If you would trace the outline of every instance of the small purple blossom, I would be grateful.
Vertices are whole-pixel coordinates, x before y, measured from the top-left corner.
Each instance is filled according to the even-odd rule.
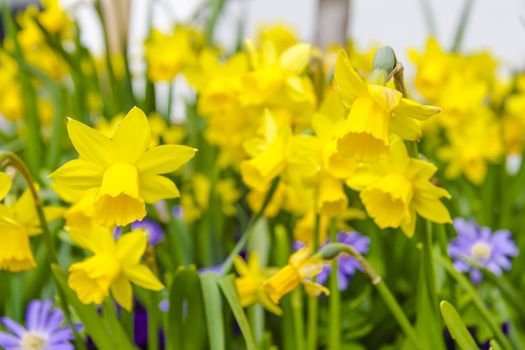
[[[7,350],[33,349],[38,350],[74,350],[74,346],[69,342],[74,339],[70,328],[61,326],[64,320],[64,314],[60,309],[52,307],[52,302],[49,300],[33,300],[28,306],[26,313],[25,320],[26,328],[9,318],[5,317],[0,318],[0,323],[8,330],[13,333],[0,332],[0,347]]]
[[[178,205],[175,205],[172,209],[172,213],[173,217],[180,219],[184,218],[183,217],[183,210],[182,206]]]
[[[495,274],[500,275],[505,270],[510,270],[511,266],[511,262],[510,258],[518,255],[518,249],[508,230],[498,230],[493,233],[489,227],[481,227],[473,220],[468,221],[462,218],[456,218],[454,221],[454,227],[459,236],[449,243],[448,248],[449,255],[454,261],[454,265],[459,272],[469,272],[471,281],[475,284],[479,284],[482,279],[482,274],[481,270],[468,261],[474,262],[483,266]]]
[[[150,246],[155,246],[163,240],[164,236],[164,232],[160,224],[154,221],[148,219],[144,219],[141,221],[136,221],[131,224],[132,230],[144,229],[148,237],[148,242]]]
[[[154,221],[148,219],[144,219],[141,221],[136,221],[131,224],[132,231],[133,230],[143,229],[146,233],[148,237],[148,246],[154,246],[163,241],[164,237],[164,232],[160,224]],[[123,232],[122,227],[117,226],[114,230],[113,235],[116,240],[121,236]]]
[[[337,273],[339,290],[346,290],[352,277],[358,269],[362,271],[362,267],[356,259],[348,255],[341,254],[337,259],[338,263],[338,269]],[[357,232],[339,232],[336,237],[336,242],[346,244],[352,247],[361,254],[366,254],[369,250],[370,238]],[[326,282],[331,271],[331,265],[324,266],[322,271],[317,277],[317,282],[323,284]]]

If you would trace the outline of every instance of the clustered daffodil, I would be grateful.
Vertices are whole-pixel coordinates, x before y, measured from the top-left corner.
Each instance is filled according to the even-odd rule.
[[[145,203],[154,203],[162,199],[179,197],[179,191],[173,182],[160,174],[165,174],[175,171],[195,155],[196,149],[179,145],[165,145],[149,147],[151,134],[147,118],[139,108],[133,108],[126,116],[110,138],[75,120],[68,119],[68,132],[72,142],[80,157],[65,164],[49,176],[56,181],[55,186],[63,191],[74,191],[78,192],[96,189],[96,194],[93,202],[94,216],[98,224],[108,227],[114,225],[124,226],[134,221],[143,219],[146,214]]]
[[[143,288],[156,291],[162,290],[164,286],[146,265],[142,264],[140,260],[147,247],[147,234],[142,230],[137,230],[125,234],[115,241],[110,230],[105,228],[98,228],[88,232],[82,232],[70,231],[71,238],[83,248],[93,253],[93,256],[86,258],[84,261],[72,264],[69,268],[68,284],[77,295],[81,302],[88,304],[93,303],[100,304],[111,294],[117,303],[127,310],[131,310],[133,301],[131,282]]]

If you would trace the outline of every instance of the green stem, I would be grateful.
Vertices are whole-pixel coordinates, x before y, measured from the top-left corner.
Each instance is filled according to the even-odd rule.
[[[295,339],[295,350],[304,350],[305,348],[304,332],[303,309],[303,302],[302,295],[300,289],[295,289],[291,294],[291,304],[293,312],[294,335]]]
[[[29,168],[31,169],[32,174],[37,175],[42,161],[42,152],[43,146],[40,133],[41,128],[38,116],[37,102],[37,98],[35,90],[29,75],[24,70],[20,70],[19,74],[22,91],[22,96],[24,107],[25,118],[24,118],[27,129],[26,134],[27,138],[26,143],[26,156]],[[5,2],[2,3],[3,17],[9,38],[13,41],[15,54],[23,61],[23,53],[17,38],[17,31],[15,23],[9,8]]]
[[[424,229],[422,230],[423,254],[423,268],[425,272],[425,278],[429,295],[429,299],[432,304],[432,308],[435,316],[439,315],[439,306],[437,298],[436,285],[436,276],[433,257],[432,240],[432,223],[426,220],[423,221]]]
[[[459,50],[463,40],[467,25],[474,2],[474,0],[465,0],[464,6],[461,15],[458,25],[455,32],[453,44],[451,48],[451,52],[456,52]]]
[[[169,127],[171,124],[171,120],[172,108],[174,96],[174,85],[175,85],[173,81],[172,80],[169,84],[168,93],[168,102],[166,120]]]
[[[480,313],[482,317],[491,330],[495,338],[503,350],[512,350],[512,347],[496,322],[494,316],[490,313],[485,304],[477,292],[467,278],[456,270],[452,263],[440,255],[435,256],[435,258],[454,279],[469,295],[472,301]]]
[[[338,259],[333,259],[331,263],[330,286],[329,311],[329,329],[328,350],[339,350],[341,343],[341,298],[338,283]],[[332,217],[330,224],[330,240],[335,243],[337,234],[335,221]]]
[[[317,350],[318,332],[318,321],[319,305],[319,301],[318,297],[314,296],[309,296],[308,299],[307,310],[308,308],[307,331],[307,350]],[[316,213],[312,246],[312,251],[315,255],[319,248],[320,226],[320,214]],[[313,277],[311,281],[315,282],[315,277]]]
[[[233,264],[233,260],[241,251],[247,243],[252,231],[252,229],[256,222],[261,218],[264,213],[274,194],[278,186],[279,182],[279,177],[276,177],[272,182],[261,207],[257,213],[251,217],[246,226],[243,230],[241,237],[237,243],[234,248],[225,260],[223,264],[222,269],[221,275],[226,275],[230,271]]]

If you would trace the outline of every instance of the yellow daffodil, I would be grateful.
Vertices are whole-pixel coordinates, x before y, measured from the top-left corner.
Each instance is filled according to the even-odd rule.
[[[497,162],[503,154],[503,148],[501,127],[497,120],[488,108],[480,107],[476,109],[474,115],[463,123],[453,128],[447,130],[447,134],[450,144],[441,147],[437,152],[437,156],[448,165],[445,170],[445,176],[450,179],[456,178],[462,174],[470,181],[478,186],[484,181],[487,171],[488,164]]]
[[[136,220],[140,220],[146,216],[145,203],[154,203],[162,199],[179,197],[179,191],[173,182],[160,174],[165,174],[175,171],[194,156],[196,149],[179,145],[164,145],[149,148],[151,134],[147,118],[139,108],[133,108],[126,116],[115,131],[111,139],[85,125],[72,119],[68,121],[68,132],[73,145],[79,154],[79,158],[68,162],[49,176],[60,186],[68,187],[80,191],[98,189],[93,203],[96,222],[107,227],[114,225],[123,226]]]
[[[245,143],[246,151],[253,157],[241,163],[241,174],[244,182],[251,188],[259,188],[267,186],[276,177],[285,172],[292,178],[305,177],[311,176],[318,170],[315,163],[316,154],[314,149],[310,149],[310,145],[304,142],[298,137],[294,136],[290,128],[286,126],[278,127],[272,115],[266,110],[265,117],[265,129],[264,138],[253,138]]]
[[[100,227],[90,232],[71,231],[70,234],[73,240],[83,248],[94,254],[81,262],[72,264],[69,268],[68,286],[77,294],[80,301],[85,304],[95,303],[100,305],[108,296],[110,291],[116,302],[128,311],[132,309],[132,283],[149,290],[160,291],[165,287],[146,265],[140,263],[140,259],[144,255],[147,245],[147,234],[142,230],[138,230],[122,235],[116,242],[113,238],[112,233],[109,229]]]
[[[369,215],[381,229],[401,227],[404,233],[409,237],[414,234],[417,214],[428,220],[438,223],[450,223],[451,219],[447,208],[441,203],[440,198],[450,198],[449,192],[434,185],[430,180],[437,170],[435,166],[423,160],[410,158],[402,141],[396,138],[392,143],[390,157],[384,160],[369,164],[362,164],[347,182],[350,187],[360,192],[360,197]]]
[[[277,304],[285,294],[289,293],[300,285],[303,284],[307,293],[313,296],[317,296],[322,293],[329,295],[329,290],[325,287],[307,279],[313,277],[320,273],[325,263],[320,256],[311,256],[311,248],[305,247],[294,253],[290,258],[287,265],[286,265],[273,275],[263,282],[266,291],[272,302]]]
[[[235,257],[234,262],[235,267],[240,277],[236,278],[235,282],[241,305],[246,307],[256,303],[259,303],[269,311],[277,315],[282,315],[282,309],[270,300],[263,285],[264,280],[269,277],[272,271],[268,269],[264,269],[260,266],[259,255],[255,252],[250,252],[248,260],[246,263],[240,256]]]
[[[42,233],[33,198],[30,191],[26,190],[18,199],[16,202],[11,205],[0,204],[0,240],[2,243],[0,246],[0,270],[6,270],[14,272],[28,270],[34,268],[36,264],[31,250],[29,238]],[[62,208],[56,207],[44,207],[44,214],[47,220],[49,221],[59,218],[62,212]],[[6,173],[0,173],[0,194],[5,195],[9,191],[10,181]]]
[[[425,120],[439,112],[439,108],[431,106],[425,106],[403,97],[399,91],[383,86],[375,84],[366,84],[352,67],[345,52],[341,51],[336,64],[334,76],[334,85],[344,104],[350,111],[338,139],[337,147],[343,155],[353,157],[359,161],[373,161],[386,157],[389,150],[389,134],[395,134],[405,140],[418,140],[421,136],[421,131],[415,120]]]
[[[198,34],[189,28],[177,27],[172,33],[166,34],[156,29],[152,30],[150,37],[145,44],[145,56],[148,66],[148,77],[153,81],[162,81],[169,82],[173,80],[177,74],[181,72],[189,64],[195,60],[195,53],[194,46]]]

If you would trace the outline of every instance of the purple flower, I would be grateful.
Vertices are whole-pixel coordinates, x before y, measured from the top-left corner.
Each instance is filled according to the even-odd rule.
[[[164,232],[160,224],[154,221],[148,219],[144,219],[141,221],[136,221],[132,223],[132,230],[144,229],[148,236],[148,242],[150,246],[155,246],[163,240],[164,236]]]
[[[492,233],[491,229],[486,227],[481,227],[473,220],[467,221],[461,218],[454,219],[454,227],[458,234],[458,237],[452,240],[448,246],[448,252],[451,258],[454,259],[454,264],[457,270],[461,272],[470,272],[470,279],[475,284],[479,284],[482,279],[482,273],[480,269],[475,266],[474,262],[483,266],[495,274],[500,275],[505,270],[510,270],[511,266],[511,262],[510,257],[518,256],[518,249],[508,230],[498,230]]]
[[[33,349],[36,350],[74,350],[74,346],[69,342],[74,339],[70,328],[61,326],[63,322],[64,318],[63,312],[57,308],[53,308],[51,300],[33,300],[29,305],[27,309],[25,318],[26,328],[9,318],[5,317],[0,318],[0,323],[13,334],[5,332],[0,332],[0,347],[7,350]]]
[[[352,277],[358,269],[362,271],[362,267],[356,259],[348,255],[342,255],[337,258],[338,266],[337,276],[339,290],[346,290]],[[362,254],[366,254],[369,250],[370,238],[359,233],[355,232],[339,232],[336,237],[336,241],[353,247],[357,251]],[[325,283],[331,271],[331,265],[326,265],[317,277],[317,282],[321,284]]]
[[[163,241],[164,236],[164,232],[160,224],[154,221],[148,219],[144,219],[141,221],[136,221],[131,224],[131,229],[134,230],[143,229],[146,233],[148,237],[148,246],[154,246]],[[113,233],[114,239],[118,239],[123,233],[122,227],[116,226]]]

